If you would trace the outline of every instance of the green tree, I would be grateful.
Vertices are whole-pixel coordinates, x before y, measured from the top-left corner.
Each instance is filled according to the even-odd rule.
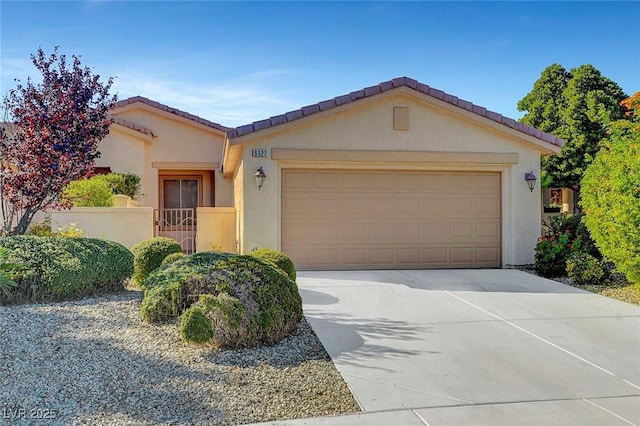
[[[74,207],[111,207],[113,204],[112,200],[114,195],[109,182],[104,175],[98,175],[88,179],[75,180],[69,183],[64,190],[61,198],[64,203],[69,203]]]
[[[580,190],[580,181],[588,165],[591,164],[599,148],[599,142],[607,136],[607,124],[613,121],[624,119],[627,108],[620,102],[627,97],[617,84],[603,75],[591,65],[582,65],[569,71],[557,63],[545,69],[535,83],[531,92],[518,102],[518,110],[527,112],[520,120],[523,123],[555,135],[565,140],[565,144],[560,153],[554,156],[547,157],[542,160],[542,181],[547,182],[549,186],[573,188],[577,195]]]
[[[628,120],[621,120],[611,123],[608,127],[609,135],[592,163],[587,169],[582,180],[582,196],[581,205],[585,212],[584,222],[603,255],[615,263],[617,268],[626,275],[630,281],[640,285],[640,106],[638,102],[630,102],[632,110],[627,115]],[[638,92],[629,100],[638,99]]]

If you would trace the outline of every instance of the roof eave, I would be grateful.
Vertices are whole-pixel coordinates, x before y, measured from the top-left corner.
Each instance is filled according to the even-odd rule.
[[[373,97],[392,90],[405,87],[421,93],[431,98],[467,111],[472,114],[482,117],[510,128],[520,133],[536,138],[545,143],[559,147],[563,147],[564,141],[552,135],[518,122],[512,119],[447,93],[406,77],[401,77],[382,83],[314,104],[283,114],[227,130],[227,138],[231,140],[239,139],[239,143],[250,138],[242,138],[248,135],[298,120],[329,110],[367,98]],[[555,148],[549,148],[550,151],[555,151]]]

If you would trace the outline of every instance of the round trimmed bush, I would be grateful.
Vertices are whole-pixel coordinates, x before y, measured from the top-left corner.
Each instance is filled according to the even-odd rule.
[[[205,343],[209,341],[213,338],[214,334],[213,326],[206,313],[205,310],[199,307],[191,307],[181,316],[180,325],[181,336],[184,340],[196,343]]]
[[[203,252],[179,259],[152,272],[144,281],[145,292],[141,308],[142,315],[147,321],[156,322],[173,320],[182,314],[180,329],[183,340],[195,342],[210,342],[220,347],[246,347],[277,342],[294,330],[302,315],[302,304],[297,285],[279,268],[273,264],[251,256],[214,252]],[[203,325],[202,313],[206,316],[212,331],[211,337],[203,341],[203,336],[208,336],[208,326]]]
[[[187,255],[182,252],[175,252],[177,253],[172,253],[166,256],[161,263],[161,266],[164,265],[171,263],[175,261],[183,258],[187,256]]]
[[[296,280],[296,271],[295,266],[293,262],[287,255],[282,252],[273,249],[265,248],[260,248],[262,249],[257,249],[251,252],[250,255],[273,263],[281,269],[294,281]]]
[[[593,285],[602,284],[607,275],[607,271],[604,262],[589,254],[581,251],[576,251],[570,255],[566,262],[567,276],[575,281],[578,285]]]
[[[34,302],[71,299],[94,294],[122,291],[126,281],[133,273],[133,254],[123,246],[115,242],[90,238],[81,238],[47,237],[28,235],[0,238],[0,246],[6,248],[14,261],[25,264],[26,268],[16,281],[18,285],[11,289],[11,297],[0,296],[0,302],[7,303]]]
[[[134,256],[134,269],[133,280],[139,284],[154,270],[159,267],[167,256],[174,253],[182,253],[182,247],[176,240],[164,237],[155,237],[141,242],[134,245],[131,250]]]

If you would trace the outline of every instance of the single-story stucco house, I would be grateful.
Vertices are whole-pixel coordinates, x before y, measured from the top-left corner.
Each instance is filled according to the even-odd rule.
[[[281,115],[232,129],[138,96],[118,102],[112,112],[116,120],[109,135],[101,143],[97,170],[139,174],[143,179],[141,205],[159,210],[204,207],[226,208],[234,213],[233,225],[228,230],[238,252],[245,253],[262,246],[286,251],[300,269],[469,268],[482,267],[498,268],[531,263],[541,224],[541,199],[539,187],[531,191],[524,176],[540,176],[540,156],[558,153],[564,141],[404,76]],[[208,225],[190,223],[197,239],[207,234]]]

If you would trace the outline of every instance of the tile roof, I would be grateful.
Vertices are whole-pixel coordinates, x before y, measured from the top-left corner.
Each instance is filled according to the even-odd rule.
[[[168,106],[141,96],[135,96],[116,102],[113,109],[119,108],[139,102],[161,110],[196,122],[223,132],[230,130],[229,128],[194,115]]]
[[[135,130],[141,133],[156,137],[156,135],[152,130],[143,126],[137,124],[133,122],[123,119],[119,117],[113,117],[115,123],[133,130]]]
[[[429,96],[458,107],[533,137],[537,138],[554,145],[562,146],[565,142],[557,137],[526,125],[477,105],[407,77],[400,77],[385,82],[311,105],[280,115],[227,130],[226,134],[229,139],[237,138],[254,132],[289,122],[365,98],[401,87],[408,87]]]

